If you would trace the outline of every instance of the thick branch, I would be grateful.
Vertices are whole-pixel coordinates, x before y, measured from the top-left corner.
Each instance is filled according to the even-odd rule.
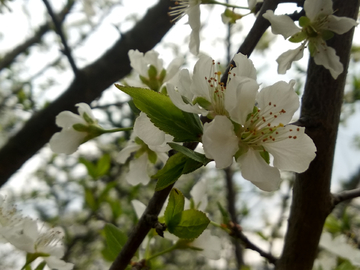
[[[35,32],[33,36],[25,41],[21,44],[8,53],[3,56],[0,60],[0,71],[5,68],[9,66],[14,61],[16,57],[28,50],[29,48],[35,44],[40,43],[45,33],[46,34],[51,28],[51,23],[47,22],[46,23],[39,27],[39,29]],[[73,5],[75,1],[67,1],[67,4],[59,14],[55,15],[60,23],[63,22],[66,16],[69,12]]]
[[[47,0],[43,0],[43,1],[52,20],[54,24],[56,31],[56,33],[60,36],[62,43],[64,47],[63,53],[65,54],[68,59],[68,60],[73,71],[75,76],[77,75],[78,71],[74,60],[72,56],[70,48],[68,46],[67,41],[62,30],[62,25],[58,20],[55,14],[54,13],[52,8],[50,4]]]
[[[344,67],[344,72],[335,80],[331,77],[330,72],[323,67],[315,64],[312,57],[309,62],[307,77],[302,103],[300,123],[306,127],[306,132],[313,140],[317,148],[317,155],[307,171],[296,176],[293,193],[293,199],[283,253],[276,266],[276,270],[304,270],[311,269],[317,253],[318,244],[325,220],[332,209],[332,200],[330,192],[330,184],[335,144],[340,116],[344,89],[352,41],[353,29],[342,36],[337,35],[327,44],[336,50]],[[341,1],[335,0],[334,5],[335,15],[350,17],[356,19],[359,5],[358,0]]]
[[[31,117],[31,118],[17,134],[9,140],[7,144],[0,150],[0,185],[4,184],[8,178],[42,147],[47,143],[52,135],[59,130],[55,124],[55,119],[56,115],[65,110],[75,111],[75,103],[84,102],[89,103],[96,98],[100,96],[101,93],[115,82],[127,75],[132,70],[129,63],[128,52],[131,49],[137,49],[140,51],[145,52],[153,48],[163,37],[172,26],[167,15],[169,4],[169,0],[160,0],[158,4],[149,10],[142,20],[138,22],[134,28],[125,34],[106,52],[96,61],[83,69],[79,70],[79,74],[64,93],[56,100],[44,109]]]

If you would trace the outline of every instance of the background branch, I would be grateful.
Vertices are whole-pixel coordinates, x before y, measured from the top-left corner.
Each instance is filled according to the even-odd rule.
[[[350,200],[355,198],[360,197],[360,188],[352,190],[346,191],[345,191],[335,194],[331,195],[333,196],[333,205],[335,206],[338,204],[347,200]]]
[[[5,68],[9,66],[10,64],[14,62],[15,58],[26,51],[32,46],[38,43],[40,43],[44,35],[51,29],[51,25],[53,25],[49,22],[46,22],[46,23],[39,27],[32,37],[28,39],[6,54],[2,57],[0,59],[0,71]],[[72,1],[67,1],[67,3],[60,13],[54,16],[57,17],[59,22],[63,22],[67,14],[68,14],[75,2],[76,1],[70,0]]]

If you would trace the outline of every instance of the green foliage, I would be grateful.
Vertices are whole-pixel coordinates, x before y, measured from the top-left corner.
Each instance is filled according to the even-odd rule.
[[[154,175],[151,177],[154,179],[158,178],[156,186],[156,191],[161,190],[170,185],[176,182],[179,177],[183,174],[187,174],[194,171],[204,165],[199,162],[195,161],[182,153],[177,153],[170,157],[164,167],[160,170]]]
[[[166,224],[169,224],[172,218],[179,213],[181,213],[184,209],[184,202],[185,204],[184,195],[179,190],[174,188],[174,189],[171,190],[169,197],[169,201],[166,209],[164,214]]]
[[[202,163],[204,166],[208,164],[211,160],[207,158],[206,157],[205,155],[201,154],[190,149],[181,145],[174,143],[168,143],[172,148],[178,152],[180,152],[195,161]]]
[[[122,248],[125,244],[127,240],[127,235],[124,233],[118,228],[112,224],[108,223],[101,232],[101,233],[105,239],[106,243],[106,246],[102,251],[103,258],[109,261],[114,261],[121,250]]]
[[[85,165],[87,169],[89,176],[90,176],[95,180],[107,174],[110,168],[111,160],[111,158],[109,154],[104,154],[95,164],[89,161],[82,157],[79,158],[79,162]]]
[[[116,87],[132,97],[136,107],[147,114],[153,124],[163,131],[173,136],[175,142],[199,141],[202,134],[202,127],[200,121],[195,119],[198,115],[183,112],[173,104],[169,97],[166,96],[148,89],[116,85]]]

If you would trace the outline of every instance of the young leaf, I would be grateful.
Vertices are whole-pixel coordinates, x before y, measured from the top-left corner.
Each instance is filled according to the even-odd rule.
[[[168,143],[170,146],[172,148],[178,152],[180,152],[190,158],[203,164],[204,165],[208,164],[211,160],[207,158],[206,157],[206,156],[200,153],[194,151],[188,148],[178,144],[174,143]]]
[[[191,118],[196,116],[184,115],[182,111],[174,105],[169,97],[153,91],[149,89],[125,86],[118,85],[116,84],[115,86],[132,97],[136,107],[147,114],[153,124],[165,132],[173,136],[175,141],[181,142],[188,141],[199,141],[202,132],[198,124],[195,119]]]
[[[153,179],[158,178],[156,189],[157,191],[161,190],[177,181],[177,180],[182,174],[186,174],[191,172],[201,167],[203,164],[192,159],[179,152],[169,158],[165,166],[154,175],[152,177]]]
[[[100,177],[104,175],[109,171],[110,167],[111,159],[109,154],[105,154],[98,160],[97,165],[97,177]]]
[[[185,201],[184,196],[178,189],[175,188],[171,190],[169,197],[169,201],[164,214],[165,216],[165,224],[168,224],[173,217],[177,214],[182,212],[184,209],[184,205]]]
[[[79,160],[79,162],[85,165],[87,169],[89,176],[90,176],[94,179],[96,179],[97,175],[97,169],[95,165],[91,162],[82,157],[80,157]]]
[[[104,237],[106,241],[106,246],[103,250],[102,253],[104,258],[109,261],[114,261],[121,250],[122,248],[125,244],[127,240],[127,236],[118,228],[112,224],[108,223],[108,225],[107,223],[102,231],[102,234]]]
[[[204,213],[198,210],[193,209],[189,209],[179,213],[173,217],[167,225],[169,232],[175,235],[180,238],[185,239],[193,239],[198,237],[207,227],[210,221]]]

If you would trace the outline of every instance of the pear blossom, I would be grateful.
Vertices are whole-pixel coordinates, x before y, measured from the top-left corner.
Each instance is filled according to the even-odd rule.
[[[263,17],[269,20],[272,26],[272,32],[275,34],[281,34],[286,39],[290,37],[289,41],[294,42],[303,42],[298,48],[283,53],[277,60],[278,64],[278,74],[285,74],[291,66],[292,62],[302,58],[304,49],[307,45],[316,65],[322,65],[329,70],[335,80],[343,71],[343,66],[334,49],[327,46],[326,41],[333,37],[334,33],[339,34],[343,34],[347,32],[353,27],[357,25],[356,20],[345,17],[340,17],[333,15],[334,11],[332,7],[332,0],[306,0],[304,3],[304,8],[306,15],[299,19],[299,23],[302,28],[297,27],[291,18],[285,15],[274,15],[273,10],[267,10]]]
[[[150,180],[150,174],[148,166],[149,161],[154,164],[159,160],[165,164],[168,158],[167,152],[172,148],[166,143],[172,141],[173,137],[170,135],[166,134],[155,126],[150,120],[145,113],[141,112],[139,117],[135,120],[133,133],[131,139],[125,148],[121,150],[117,159],[119,163],[125,163],[132,153],[136,152],[134,157],[129,164],[129,170],[126,175],[126,179],[130,185],[135,185],[140,184],[147,185]]]
[[[293,82],[289,83],[281,81],[271,86],[263,88],[256,96],[244,91],[237,92],[237,97],[234,101],[234,109],[229,114],[230,118],[223,115],[217,115],[211,123],[205,123],[202,141],[206,157],[216,160],[216,167],[220,169],[231,166],[234,156],[240,165],[242,176],[264,191],[272,191],[278,189],[281,181],[279,169],[297,172],[304,172],[315,157],[316,148],[312,140],[305,133],[305,128],[291,125],[284,125],[291,121],[293,115],[299,106],[299,100],[293,88]],[[252,108],[248,107],[242,107],[236,101],[242,99],[244,103],[252,104]],[[273,166],[270,165],[270,153],[273,158]]]
[[[188,15],[188,22],[192,30],[190,37],[189,49],[192,54],[197,55],[199,54],[200,40],[200,30],[201,26],[200,17],[200,4],[205,0],[176,0],[174,7],[170,7],[169,16],[175,16],[175,20],[179,19],[186,14]]]
[[[258,86],[256,79],[256,71],[252,62],[244,55],[240,53],[235,55],[234,60],[236,66],[231,69],[226,86],[221,81],[221,72],[217,70],[216,65],[214,60],[207,56],[202,55],[195,65],[192,77],[190,75],[188,70],[184,69],[171,81],[166,85],[170,99],[175,105],[182,110],[187,112],[201,114],[211,119],[216,115],[227,115],[233,112],[237,104],[252,110],[253,105],[249,105],[244,99],[237,99],[236,95],[241,92],[245,92],[255,97]],[[246,118],[246,115],[241,116]]]
[[[88,104],[84,103],[79,103],[75,105],[78,107],[78,114],[68,111],[64,111],[57,115],[56,120],[57,125],[62,128],[62,131],[54,134],[50,140],[50,147],[53,152],[60,153],[71,154],[75,152],[80,145],[88,140],[100,135],[102,130],[94,116]]]
[[[178,57],[173,60],[165,70],[162,59],[159,59],[159,55],[156,51],[152,50],[149,51],[144,54],[136,50],[130,50],[128,53],[129,58],[131,67],[137,72],[138,72],[143,83],[150,87],[152,89],[158,91],[163,83],[168,81],[178,73],[181,65],[183,64],[183,57]]]

